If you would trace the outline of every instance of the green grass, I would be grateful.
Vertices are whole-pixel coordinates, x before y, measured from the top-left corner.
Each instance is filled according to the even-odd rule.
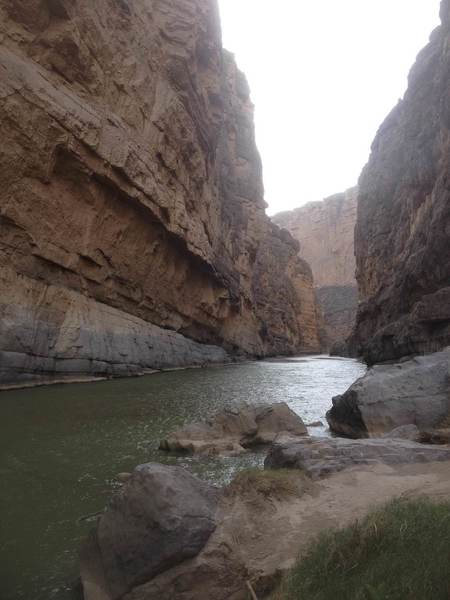
[[[437,504],[425,499],[411,501],[397,500],[349,527],[323,534],[314,542],[292,570],[283,580],[280,588],[274,596],[275,600],[450,600],[450,502]]]

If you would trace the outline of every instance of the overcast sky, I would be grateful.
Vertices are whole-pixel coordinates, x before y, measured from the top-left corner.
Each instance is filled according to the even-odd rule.
[[[408,72],[421,48],[426,44],[430,33],[439,23],[439,0],[220,0],[224,46],[235,53],[238,65],[247,74],[256,108],[256,128],[257,142],[263,160],[266,195],[270,214],[328,196],[355,185],[361,170],[368,158],[370,146],[378,127],[405,91]]]

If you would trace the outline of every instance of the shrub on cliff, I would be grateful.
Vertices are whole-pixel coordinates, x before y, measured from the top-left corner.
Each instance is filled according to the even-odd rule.
[[[343,529],[322,534],[313,544],[283,581],[280,589],[275,596],[276,600],[448,600],[450,596],[450,502],[437,504],[425,499],[411,501],[397,500],[368,516],[363,520]]]

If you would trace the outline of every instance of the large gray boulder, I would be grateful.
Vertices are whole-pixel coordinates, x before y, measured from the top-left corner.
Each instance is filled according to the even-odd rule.
[[[167,451],[216,454],[239,454],[252,447],[259,445],[272,443],[278,437],[296,437],[308,435],[307,428],[302,420],[285,402],[268,405],[243,405],[233,408],[228,408],[215,415],[212,419],[199,423],[187,425],[181,429],[171,434],[160,443],[160,448]]]
[[[361,378],[354,383],[344,395],[333,397],[333,405],[326,415],[330,428],[336,432],[354,438],[381,435],[403,425],[415,424],[420,430],[434,428],[440,424],[450,414],[450,347],[443,351],[414,358],[393,364],[386,364],[374,366]]]
[[[110,506],[100,519],[97,527],[96,540],[108,596],[113,599],[120,598],[134,587],[148,581],[161,572],[197,555],[204,546],[216,527],[215,516],[219,494],[216,488],[198,479],[182,468],[150,463],[136,468],[131,477],[112,501]]]
[[[275,444],[271,448],[265,462],[265,468],[292,468],[299,469],[312,478],[316,478],[332,474],[353,467],[378,464],[395,465],[444,461],[450,461],[450,448],[425,445],[407,440],[383,438],[354,440],[341,438],[312,438]]]

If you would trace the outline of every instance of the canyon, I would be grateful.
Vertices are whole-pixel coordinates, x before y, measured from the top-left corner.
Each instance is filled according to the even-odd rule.
[[[5,449],[0,458],[4,489],[6,600],[39,596],[54,600],[74,597],[76,550],[83,539],[77,592],[87,600],[210,600],[245,600],[249,594],[270,598],[297,558],[321,532],[364,518],[369,508],[402,496],[441,499],[450,493],[450,180],[450,0],[441,0],[441,23],[410,73],[408,91],[379,130],[357,188],[270,218],[266,215],[261,160],[255,143],[254,112],[248,84],[231,54],[222,47],[217,0],[0,0],[0,117],[3,139],[0,149],[0,389],[85,381],[86,385],[2,391],[0,420]],[[86,383],[90,380],[146,374],[157,370],[173,371],[135,379]],[[319,356],[292,356],[317,353],[324,349],[365,360]],[[209,364],[221,368],[177,370]]]
[[[273,222],[290,232],[300,245],[300,256],[306,260],[311,267],[313,273],[316,298],[323,315],[323,335],[326,347],[339,353],[345,353],[345,342],[352,331],[356,315],[358,300],[358,293],[355,275],[356,266],[354,252],[354,233],[357,211],[358,187],[353,187],[343,193],[337,194],[321,201],[310,202],[296,209],[276,214],[272,218]]]
[[[358,213],[355,234],[355,246],[360,303],[354,332],[350,343],[352,351],[363,357],[369,364],[398,359],[404,356],[436,351],[450,345],[450,106],[448,99],[450,91],[449,50],[450,28],[450,2],[444,0],[441,4],[441,25],[432,33],[429,43],[420,53],[409,75],[407,92],[381,126],[373,143],[371,155],[359,181]]]
[[[298,256],[298,245],[289,234],[273,224],[265,213],[261,161],[254,140],[253,109],[248,84],[229,53],[222,48],[218,7],[214,0],[150,0],[146,2],[69,0],[0,0],[0,116],[3,140],[0,152],[0,385],[6,386],[97,377],[138,374],[154,369],[228,361],[237,356],[264,356],[320,351],[318,315],[310,266]]]

